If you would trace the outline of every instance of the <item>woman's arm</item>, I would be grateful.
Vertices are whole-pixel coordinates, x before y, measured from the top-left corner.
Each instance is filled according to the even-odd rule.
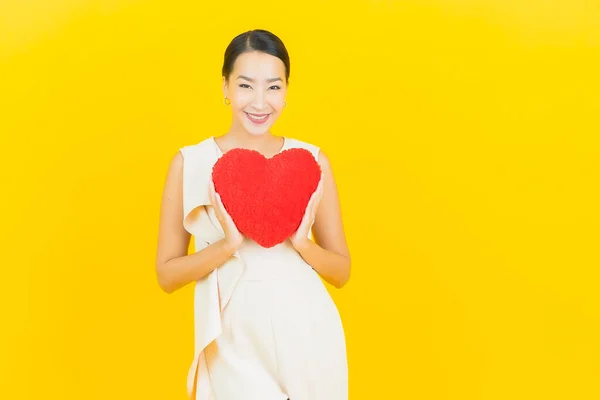
[[[312,231],[315,242],[305,236],[293,242],[295,248],[305,260],[309,264],[329,283],[338,288],[342,288],[350,279],[351,259],[344,231],[338,192],[336,184],[329,159],[324,152],[319,151],[319,161],[323,174],[322,198],[317,205]]]
[[[183,228],[183,193],[182,189],[183,181],[183,156],[179,151],[173,158],[170,163],[163,192],[160,214],[158,242],[155,267],[159,286],[167,293],[171,293],[186,285],[207,275],[230,258],[237,249],[236,245],[225,239],[216,242],[198,252],[188,255],[188,249],[191,235]]]

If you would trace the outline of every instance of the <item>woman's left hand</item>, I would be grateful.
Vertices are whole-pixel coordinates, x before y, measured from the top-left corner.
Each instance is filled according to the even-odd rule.
[[[298,228],[290,238],[292,244],[296,249],[303,241],[308,240],[308,235],[315,218],[319,203],[323,194],[323,174],[321,174],[321,178],[317,187],[311,196],[305,210],[305,212],[301,222]]]

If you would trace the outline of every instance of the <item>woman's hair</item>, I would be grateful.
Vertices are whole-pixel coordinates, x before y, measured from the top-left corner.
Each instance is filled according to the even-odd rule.
[[[257,29],[242,33],[237,36],[231,41],[226,50],[224,56],[224,61],[222,69],[222,74],[228,81],[235,62],[238,56],[246,52],[258,51],[266,53],[281,59],[285,66],[286,72],[286,84],[289,80],[290,70],[290,62],[288,53],[284,44],[279,37],[268,31]]]

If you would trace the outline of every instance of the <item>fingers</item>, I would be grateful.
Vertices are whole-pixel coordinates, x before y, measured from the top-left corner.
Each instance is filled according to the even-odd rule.
[[[220,194],[215,190],[214,183],[211,179],[210,181],[209,186],[209,191],[210,199],[212,203],[213,207],[218,208],[218,210],[222,213],[225,211]]]
[[[219,193],[215,193],[216,203],[218,209],[220,214],[223,218],[226,218],[227,213],[224,207],[221,197]]]
[[[321,179],[317,187],[317,188],[311,197],[309,204],[311,217],[314,218],[316,214],[317,209],[324,192],[323,185],[323,179]],[[323,177],[323,174],[320,176]]]
[[[209,185],[209,198],[214,208],[215,204],[215,192],[214,183],[211,178]]]
[[[324,182],[324,175],[325,174],[321,173],[321,177],[319,183],[315,192],[317,193],[317,197],[319,197],[319,199],[323,192]]]
[[[225,223],[229,225],[235,225],[235,223],[232,218],[229,214],[224,205],[221,198],[220,194],[216,193],[217,205],[217,206],[219,210],[219,214],[223,221]]]
[[[318,208],[320,197],[317,197],[313,203],[312,207],[311,208],[311,221],[313,221],[315,219]]]
[[[309,214],[308,212],[305,212],[300,223],[299,228],[300,228],[305,226],[307,222]]]
[[[310,216],[310,211],[307,207],[307,209],[303,216],[299,225],[294,234],[295,237],[301,237],[298,235],[303,235],[305,234],[303,233],[308,231],[308,227]]]
[[[317,204],[318,196],[318,188],[313,195],[310,201],[309,206],[309,213],[311,217],[311,219],[314,214],[315,205]]]
[[[211,203],[216,213],[217,219],[221,220],[225,218],[226,212],[224,208],[220,194],[216,192],[212,179],[209,184],[209,195]]]
[[[319,190],[319,196],[318,194],[319,201],[322,197],[324,192],[324,184],[322,180],[320,183]]]
[[[323,182],[323,173],[321,173],[321,179],[320,179],[318,184],[311,196],[309,201],[309,205],[312,201],[313,202],[314,199],[319,197],[321,192],[322,192]]]

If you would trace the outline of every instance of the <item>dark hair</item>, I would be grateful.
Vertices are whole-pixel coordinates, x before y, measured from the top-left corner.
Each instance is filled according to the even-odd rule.
[[[230,43],[226,49],[224,56],[224,61],[222,69],[222,75],[228,80],[233,68],[235,62],[238,56],[246,52],[258,51],[266,53],[281,59],[285,66],[286,72],[286,84],[289,80],[290,70],[290,59],[286,47],[279,37],[266,30],[257,29],[242,33],[235,37]]]

